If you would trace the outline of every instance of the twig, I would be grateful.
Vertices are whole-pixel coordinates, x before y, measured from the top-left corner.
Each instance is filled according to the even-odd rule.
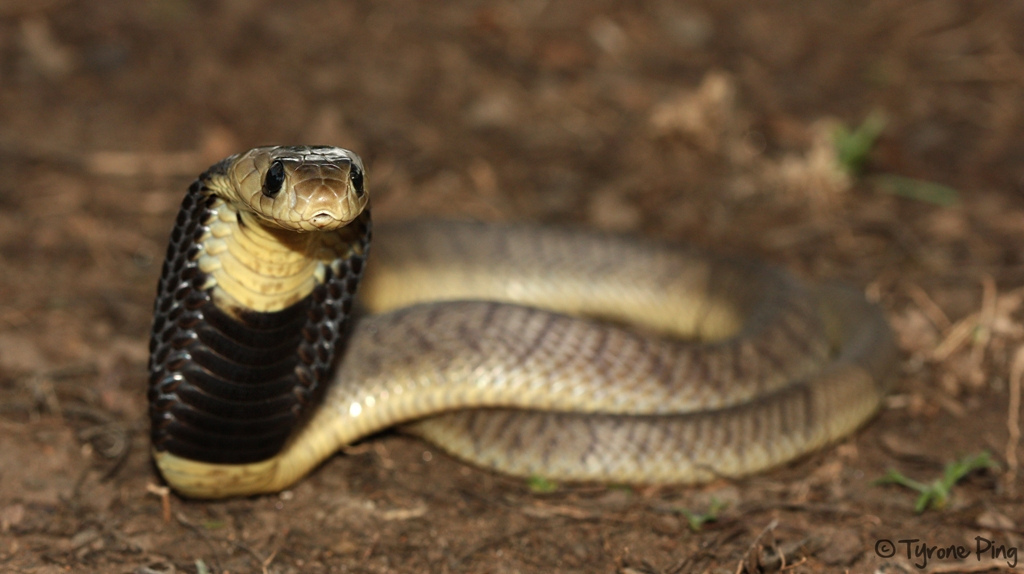
[[[778,525],[778,519],[774,519],[765,526],[756,538],[752,541],[744,555],[737,565],[736,574],[742,574],[743,570],[745,569],[746,563],[757,547],[761,539],[768,533],[773,531]]]
[[[277,555],[278,550],[274,550],[268,557],[264,558],[259,552],[247,545],[237,540],[230,540],[231,544],[249,554],[261,567],[262,574],[268,574],[268,567]]]
[[[947,316],[928,294],[925,290],[916,284],[910,283],[907,287],[907,291],[910,296],[925,315],[933,324],[938,329],[942,332],[946,332],[952,325]]]
[[[170,499],[170,489],[166,486],[161,486],[151,483],[147,483],[146,488],[147,492],[156,495],[161,498],[162,513],[163,521],[166,523],[170,523],[172,517]]]
[[[189,529],[195,534],[206,544],[212,555],[215,565],[216,571],[223,571],[221,564],[218,550],[208,535],[203,528],[194,524],[190,521],[180,512],[174,514],[174,516],[179,523]]]
[[[940,362],[945,360],[961,347],[961,346],[970,336],[978,325],[980,313],[975,312],[971,314],[954,324],[949,330],[945,338],[936,347],[932,353],[932,360]]]
[[[977,334],[975,338],[971,357],[974,367],[980,367],[982,356],[988,345],[991,335],[991,327],[994,320],[997,307],[998,297],[995,283],[991,275],[985,274],[982,279],[983,295],[981,310],[971,314],[952,325],[943,341],[932,351],[932,360],[939,362],[945,360],[961,347],[971,336]]]
[[[993,277],[985,273],[982,278],[983,294],[982,305],[979,317],[978,328],[971,354],[971,363],[975,370],[980,369],[984,353],[991,339],[993,325],[996,313],[998,298],[998,291]]]
[[[1020,407],[1022,378],[1024,378],[1024,345],[1020,345],[1015,353],[1011,365],[1009,383],[1009,401],[1007,418],[1008,438],[1006,446],[1005,455],[1008,468],[1004,478],[1004,487],[1007,494],[1011,497],[1015,495],[1018,466],[1017,453],[1020,441]]]

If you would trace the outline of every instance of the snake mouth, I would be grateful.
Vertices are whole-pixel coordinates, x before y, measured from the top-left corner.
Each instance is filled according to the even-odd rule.
[[[339,217],[328,211],[322,210],[313,214],[308,220],[311,225],[318,230],[327,231],[336,229],[348,223],[349,222]]]

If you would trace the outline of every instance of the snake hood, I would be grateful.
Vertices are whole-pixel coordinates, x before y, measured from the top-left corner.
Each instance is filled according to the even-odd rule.
[[[370,240],[371,223],[361,161],[355,153],[335,147],[261,147],[225,159],[204,172],[190,187],[173,228],[157,293],[150,349],[150,397],[154,451],[215,464],[247,463],[266,459],[277,453],[323,389],[335,354],[342,342]]]
[[[210,171],[222,172],[227,176],[215,180],[215,193],[241,211],[253,214],[265,224],[292,231],[331,231],[349,224],[365,210],[369,195],[364,187],[364,166],[358,155],[346,149],[328,146],[256,147],[247,152],[229,157],[213,167]]]

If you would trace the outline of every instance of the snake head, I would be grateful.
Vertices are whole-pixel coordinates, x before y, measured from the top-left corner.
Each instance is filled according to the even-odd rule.
[[[361,158],[350,150],[328,146],[275,146],[256,148],[227,160],[227,189],[214,190],[224,199],[234,204],[237,208],[251,213],[268,225],[294,231],[332,231],[349,224],[361,214],[368,204],[368,193],[364,186],[364,167]]]

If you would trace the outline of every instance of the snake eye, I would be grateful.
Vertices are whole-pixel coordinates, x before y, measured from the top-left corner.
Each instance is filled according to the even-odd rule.
[[[350,172],[349,177],[353,185],[357,197],[361,198],[365,194],[363,179],[363,173],[360,168],[353,164],[350,168]]]
[[[280,160],[274,160],[271,164],[265,175],[264,183],[262,193],[269,198],[274,198],[280,192],[284,182],[285,177],[284,166]]]

